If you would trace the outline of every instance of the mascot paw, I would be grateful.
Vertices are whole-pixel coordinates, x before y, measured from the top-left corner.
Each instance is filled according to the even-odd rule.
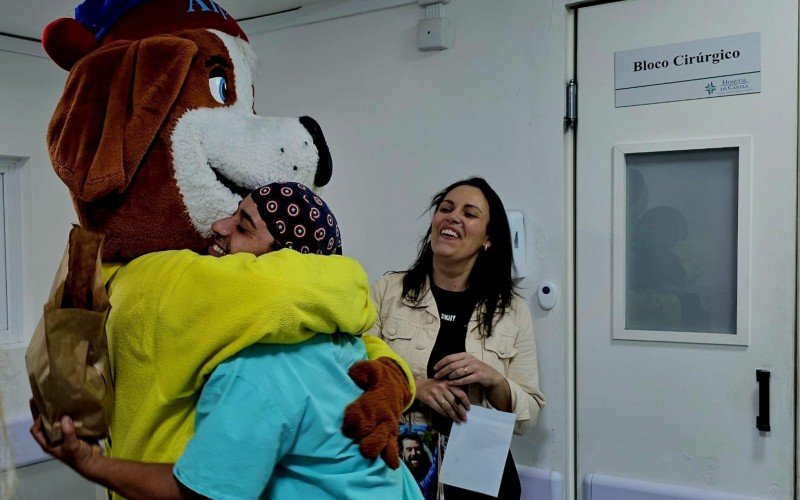
[[[395,362],[388,358],[379,358],[374,360],[355,363],[349,371],[351,377],[365,392],[346,408],[342,430],[345,435],[359,442],[361,452],[365,457],[374,458],[380,454],[392,469],[399,467],[399,460],[397,442],[398,429],[403,410],[412,397],[405,374]]]

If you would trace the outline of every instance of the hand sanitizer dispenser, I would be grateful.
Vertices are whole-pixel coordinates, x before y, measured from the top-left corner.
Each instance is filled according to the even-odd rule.
[[[512,258],[512,279],[521,279],[527,276],[526,243],[524,221],[524,217],[522,211],[506,211],[510,228],[511,236]]]

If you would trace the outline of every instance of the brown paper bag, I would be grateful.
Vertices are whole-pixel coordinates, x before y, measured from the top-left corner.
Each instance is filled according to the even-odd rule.
[[[25,358],[34,401],[43,419],[46,434],[52,443],[62,440],[60,418],[68,414],[75,423],[77,436],[89,439],[100,439],[107,435],[110,416],[114,398],[105,325],[109,309],[109,299],[101,276],[102,236],[74,225],[69,236],[69,242],[57,272],[42,316],[28,347]]]

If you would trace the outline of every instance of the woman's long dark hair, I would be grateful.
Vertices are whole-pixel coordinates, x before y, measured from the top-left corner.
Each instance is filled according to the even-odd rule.
[[[480,312],[478,320],[479,330],[484,336],[490,337],[493,329],[494,318],[500,319],[509,308],[515,292],[511,276],[512,254],[509,226],[502,200],[483,178],[472,177],[454,183],[435,195],[427,211],[433,210],[434,214],[447,195],[454,189],[460,186],[471,186],[480,190],[488,202],[489,210],[489,219],[487,227],[487,235],[491,243],[488,249],[481,248],[468,279],[467,285],[477,300],[476,306]],[[426,279],[432,276],[433,253],[430,240],[431,230],[430,224],[427,231],[421,242],[417,259],[403,277],[403,296],[414,303],[419,304]]]

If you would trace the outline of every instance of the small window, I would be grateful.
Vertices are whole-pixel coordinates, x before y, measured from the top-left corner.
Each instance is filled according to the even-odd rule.
[[[748,345],[749,337],[750,153],[750,142],[747,136],[701,140],[619,145],[614,150],[614,273],[612,286],[614,339],[707,344]]]
[[[0,157],[0,345],[15,343],[21,341],[20,323],[21,301],[21,234],[20,227],[21,211],[20,192],[21,188],[19,166],[21,162],[14,158]]]

